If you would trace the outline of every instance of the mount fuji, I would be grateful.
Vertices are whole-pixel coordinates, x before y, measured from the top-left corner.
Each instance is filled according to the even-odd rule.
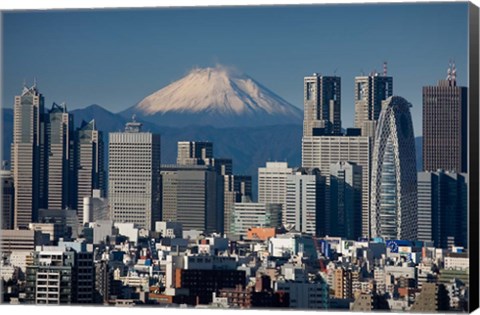
[[[302,111],[289,103],[247,75],[233,69],[223,66],[218,66],[210,68],[197,68],[190,71],[186,76],[151,94],[135,105],[120,113],[124,118],[129,118],[134,114],[141,120],[151,122],[158,125],[171,126],[186,126],[249,127],[288,124],[301,124],[303,116]]]

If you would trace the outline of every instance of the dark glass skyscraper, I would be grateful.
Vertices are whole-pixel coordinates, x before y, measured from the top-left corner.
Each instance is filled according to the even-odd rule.
[[[433,241],[435,247],[447,248],[452,245],[461,246],[468,246],[467,242],[468,202],[467,194],[468,180],[467,174],[463,173],[451,173],[443,171],[435,172],[422,172],[418,173],[418,239],[421,241]]]
[[[449,67],[447,79],[439,81],[437,86],[429,86],[423,87],[423,169],[426,171],[436,171],[440,169],[455,172],[467,172],[467,88],[463,87],[457,86],[455,65]]]

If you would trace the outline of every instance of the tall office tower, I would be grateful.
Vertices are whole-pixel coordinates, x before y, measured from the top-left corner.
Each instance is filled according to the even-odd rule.
[[[108,196],[113,220],[117,222],[135,223],[144,228],[153,230],[156,221],[161,221],[161,185],[160,168],[161,164],[160,157],[160,135],[141,131],[142,123],[136,122],[134,116],[131,122],[127,123],[124,132],[109,133],[109,175]]]
[[[293,174],[293,169],[288,167],[288,162],[267,162],[265,167],[258,169],[258,203],[275,203],[282,204],[282,222],[286,221],[285,217],[286,201],[286,189],[287,175]]]
[[[95,120],[93,120],[88,123],[83,121],[81,127],[76,130],[76,171],[76,182],[77,186],[76,193],[77,196],[76,207],[80,223],[83,223],[84,215],[83,216],[84,206],[83,202],[85,197],[91,197],[93,190],[100,190],[103,194],[105,189],[104,156],[104,152],[103,133],[97,129]]]
[[[410,111],[411,104],[402,98],[394,96],[383,102],[376,132],[372,164],[371,213],[372,237],[382,237],[386,239],[396,239],[415,240],[417,236],[417,182],[416,165],[415,142]]]
[[[177,165],[201,165],[205,164],[205,160],[213,158],[213,144],[210,142],[186,141],[179,141],[177,144]]]
[[[252,202],[249,197],[244,197],[242,201],[234,204],[233,221],[232,234],[236,237],[245,237],[249,229],[255,227],[272,227],[276,228],[281,226],[281,212],[282,204],[269,204]]]
[[[338,162],[330,166],[330,203],[331,215],[333,226],[333,230],[336,231],[336,235],[347,239],[354,240],[358,239],[362,234],[362,167],[352,162]]]
[[[1,229],[14,229],[14,180],[11,171],[7,170],[0,170],[0,176],[2,196],[1,221]]]
[[[375,71],[368,76],[361,76],[355,77],[355,127],[362,129],[362,136],[374,137],[376,126],[382,107],[382,101],[393,95],[393,78],[386,75],[386,67],[384,73],[380,74]]]
[[[67,112],[66,105],[59,105],[54,102],[47,115],[46,127],[48,152],[47,159],[47,175],[48,208],[54,210],[59,210],[67,208],[74,208],[76,202],[74,195],[76,188],[74,185],[74,145],[73,122],[73,116]]]
[[[204,231],[208,233],[216,232],[223,233],[223,204],[224,200],[223,195],[224,190],[222,178],[212,167],[203,165],[162,165],[162,190],[163,200],[162,207],[163,221],[172,221],[181,223],[185,230],[197,230]]]
[[[27,304],[80,304],[93,302],[94,278],[93,253],[84,251],[77,252],[73,249],[60,246],[42,247],[40,251],[33,252],[33,264],[28,266],[26,270],[27,277],[26,286],[26,295],[25,300]]]
[[[252,180],[251,176],[239,175],[223,175],[224,185],[224,233],[228,236],[232,236],[233,216],[234,206],[236,202],[241,202],[244,197],[252,198]]]
[[[303,136],[322,135],[339,135],[341,132],[341,78],[334,76],[323,76],[315,73],[311,76],[304,77],[304,110],[305,114],[304,121],[304,129]]]
[[[448,77],[444,80],[440,80],[437,86],[429,86],[423,87],[423,169],[426,171],[436,171],[440,169],[455,172],[467,172],[467,135],[468,131],[467,126],[467,87],[463,87],[457,86],[455,64],[448,71]]]
[[[324,212],[324,200],[325,178],[321,176],[319,169],[297,168],[293,174],[288,174],[286,180],[286,202],[284,219],[283,224],[294,228],[295,230],[315,236],[321,231],[320,227],[322,223],[322,215]]]
[[[447,248],[452,245],[461,246],[468,246],[467,242],[468,200],[467,188],[468,184],[468,177],[466,173],[453,173],[442,171],[435,172],[422,172],[418,173],[418,240],[423,241],[433,241],[435,247]]]
[[[12,167],[12,172],[14,179],[15,194],[14,199],[14,227],[27,227],[29,223],[36,221],[38,216],[38,209],[45,204],[44,184],[46,167],[44,158],[45,154],[44,119],[44,97],[39,92],[35,83],[31,88],[24,87],[21,95],[15,96],[13,142],[11,147]]]
[[[369,199],[370,189],[370,172],[371,140],[369,137],[357,136],[325,136],[321,137],[303,137],[302,142],[302,166],[310,168],[319,168],[322,174],[330,174],[331,164],[348,161],[355,163],[362,168],[362,236],[369,237],[370,225]],[[330,176],[326,176],[325,202],[326,202],[324,217],[325,229],[321,234],[335,235],[336,231],[333,227],[334,222],[332,222],[330,204]]]

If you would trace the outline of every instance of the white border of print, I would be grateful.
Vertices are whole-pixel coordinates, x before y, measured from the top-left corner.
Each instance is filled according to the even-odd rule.
[[[39,1],[29,0],[2,0],[0,3],[0,10],[57,9],[96,8],[123,8],[187,6],[227,6],[250,5],[266,5],[307,4],[311,4],[315,3],[319,4],[354,3],[373,3],[384,2],[393,3],[432,2],[423,0],[343,0],[248,0],[164,0],[160,2],[159,0],[138,0],[134,1],[130,0],[75,0],[66,1],[52,0],[43,0]],[[127,308],[119,307],[83,306],[44,306],[22,305],[8,305],[2,304],[0,307],[1,314],[28,313],[33,312],[37,315],[67,314],[76,315],[82,315],[86,312],[101,313],[105,315],[115,314],[116,315],[132,315],[132,312],[154,312],[163,313],[168,312],[168,315],[213,315],[222,313],[226,315],[233,315],[248,312],[247,315],[264,315],[266,311],[271,315],[285,315],[285,311],[295,312],[292,315],[307,315],[313,313],[310,311],[296,311],[288,309],[282,310],[236,310],[214,309],[187,309],[144,307]],[[340,312],[328,311],[328,314],[335,315],[345,315],[346,312]],[[452,2],[452,0],[435,0],[435,2]],[[480,6],[480,0],[471,0],[478,6]],[[391,315],[392,313],[387,313],[375,312],[376,315],[385,314]],[[480,315],[480,309],[477,309],[473,314]]]

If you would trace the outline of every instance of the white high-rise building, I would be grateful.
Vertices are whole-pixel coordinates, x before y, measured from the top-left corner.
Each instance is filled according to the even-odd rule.
[[[137,122],[133,117],[133,121],[126,124],[125,132],[115,132],[109,134],[109,191],[108,196],[110,203],[112,218],[115,222],[135,223],[140,227],[153,230],[155,222],[161,220],[160,178],[160,135],[141,131],[142,124]]]
[[[299,168],[292,174],[287,175],[286,190],[286,207],[283,225],[295,228],[295,230],[313,235],[317,235],[317,229],[320,225],[324,209],[324,194],[325,178],[321,176],[320,171],[316,169]]]
[[[65,104],[60,105],[53,103],[52,108],[48,111],[46,125],[47,146],[48,150],[47,165],[48,165],[47,172],[48,209],[57,210],[68,208],[76,208],[76,201],[74,197],[75,190],[74,183],[74,145],[73,122],[73,116],[68,112]]]
[[[265,167],[258,169],[258,203],[273,203],[282,204],[282,222],[285,222],[284,214],[285,216],[286,192],[286,188],[287,176],[293,173],[293,169],[288,167],[288,162],[267,162]]]
[[[303,137],[302,142],[302,166],[310,168],[318,168],[322,174],[329,174],[331,165],[340,162],[352,162],[362,167],[362,235],[368,238],[370,225],[369,199],[370,185],[370,170],[371,140],[369,137],[357,136],[319,136],[317,137]],[[330,208],[330,176],[326,176],[326,201],[324,222],[323,233],[334,236],[335,232],[332,226],[332,218],[330,218],[331,209]]]
[[[84,221],[84,198],[87,197],[93,197],[93,190],[100,190],[101,195],[105,193],[104,180],[105,180],[104,167],[104,146],[102,132],[97,129],[95,120],[91,120],[90,122],[83,122],[80,128],[77,129],[76,133],[77,159],[76,163],[77,173],[77,187],[76,191],[77,199],[77,207],[76,207],[79,219],[82,223],[92,221]]]
[[[35,84],[31,87],[24,87],[21,95],[15,96],[14,111],[13,136],[13,142],[11,146],[12,172],[14,180],[14,227],[27,227],[29,223],[36,221],[38,216],[38,210],[42,205],[44,196],[43,185],[45,178],[44,147],[45,141],[44,132],[44,97],[39,92]]]
[[[382,237],[386,239],[400,239],[413,240],[417,238],[417,180],[416,165],[415,142],[410,108],[412,105],[402,98],[394,96],[389,98],[382,103],[382,107],[375,135],[375,142],[372,162],[371,213],[372,237]]]

